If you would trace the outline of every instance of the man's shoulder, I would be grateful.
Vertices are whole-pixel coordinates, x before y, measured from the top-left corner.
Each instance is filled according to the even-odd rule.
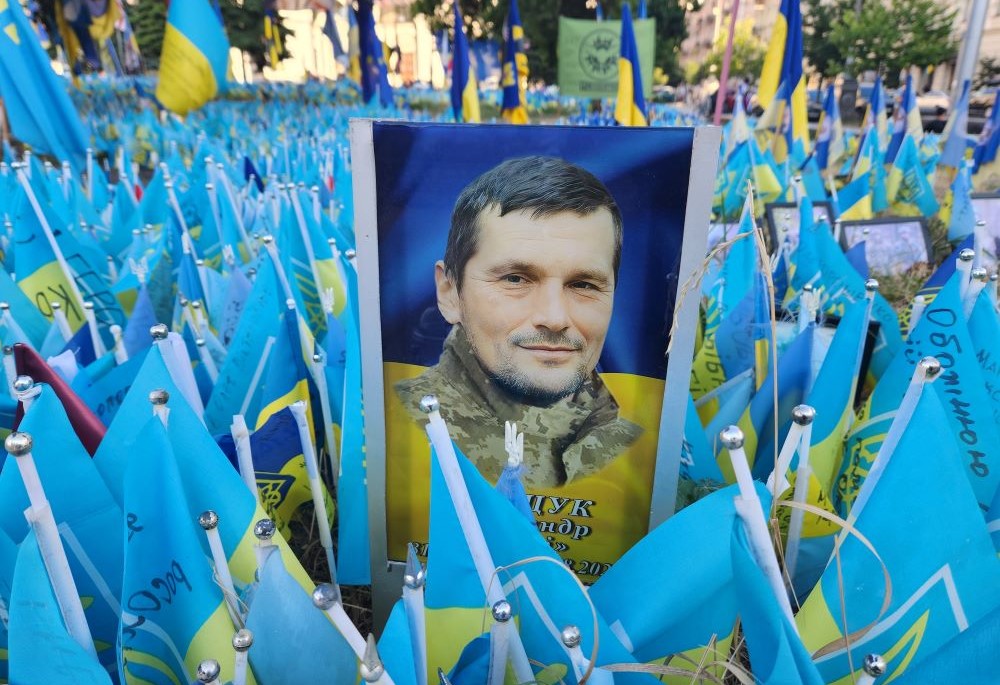
[[[409,414],[420,421],[424,417],[420,409],[420,400],[427,395],[436,396],[442,408],[443,413],[447,415],[460,415],[471,411],[472,403],[472,388],[462,386],[462,376],[454,374],[448,375],[442,369],[440,364],[428,368],[418,376],[395,383],[394,390]]]

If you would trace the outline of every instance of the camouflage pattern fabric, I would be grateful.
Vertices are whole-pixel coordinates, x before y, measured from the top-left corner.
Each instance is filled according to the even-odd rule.
[[[442,416],[448,425],[453,439],[487,479],[495,483],[506,464],[507,457],[504,447],[504,421],[513,421],[524,435],[525,486],[529,488],[554,487],[597,472],[625,450],[643,432],[640,427],[619,417],[618,405],[597,373],[593,373],[577,392],[547,407],[531,406],[514,400],[489,378],[474,355],[463,328],[456,324],[447,338],[439,363],[416,378],[396,383],[395,390],[412,417],[423,424],[426,419],[419,409],[420,398],[428,394],[437,395]]]

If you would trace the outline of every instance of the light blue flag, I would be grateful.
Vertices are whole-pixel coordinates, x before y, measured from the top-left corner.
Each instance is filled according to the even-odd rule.
[[[263,390],[264,371],[277,339],[280,314],[285,308],[280,294],[275,271],[269,257],[265,254],[258,263],[257,272],[250,295],[245,302],[236,331],[228,348],[226,360],[220,369],[204,417],[209,431],[215,434],[228,432],[234,414],[243,414],[249,427],[255,425]]]
[[[1000,341],[1000,323],[988,292],[981,292],[968,321],[969,332],[982,375],[987,397],[989,398],[994,423],[1000,428],[1000,353],[997,349],[997,341]]]
[[[17,557],[9,615],[9,674],[11,683],[72,683],[76,685],[111,685],[112,681],[107,671],[70,636],[65,627],[34,532],[30,532],[21,544]]]
[[[866,503],[852,511],[856,529],[877,549],[878,559],[857,537],[843,535],[838,554],[795,617],[803,640],[810,653],[826,648],[814,661],[826,683],[861,674],[863,656],[878,652],[888,661],[887,680],[897,677],[908,668],[919,672],[920,662],[962,631],[1000,605],[1000,562],[987,532],[953,438],[943,427],[947,422],[937,394],[925,387],[913,415],[878,481],[868,479],[862,489]],[[849,649],[841,638],[850,634]]]
[[[934,195],[933,188],[921,165],[916,144],[911,136],[906,136],[889,174],[887,185],[889,200],[895,210],[909,214],[920,214],[929,217],[938,211],[939,205]],[[965,164],[964,158],[958,163]]]
[[[19,548],[4,532],[0,531],[0,600],[9,611],[11,604],[13,582],[17,557]],[[9,656],[8,645],[9,636],[7,626],[0,624],[0,680],[5,682],[9,679],[8,660]]]
[[[78,169],[82,169],[85,163],[88,138],[67,91],[65,82],[52,71],[50,57],[45,53],[20,4],[4,2],[0,9],[0,86],[9,125],[14,136],[34,149],[51,154],[61,161],[68,161]]]
[[[738,609],[730,541],[734,524],[739,520],[733,504],[738,487],[734,485],[713,493],[678,512],[651,532],[624,555],[590,588],[589,595],[599,613],[613,628],[615,634],[639,662],[648,662],[707,645],[714,635],[721,639],[731,633]],[[765,510],[770,507],[771,497],[764,485],[757,483],[756,488]],[[671,568],[672,582],[664,583],[662,576],[651,569]],[[623,602],[623,596],[642,597],[642,602]],[[675,563],[679,559],[686,559],[687,563]]]
[[[893,112],[893,126],[892,133],[885,159],[886,164],[892,164],[907,132],[919,134],[922,130],[922,125],[916,99],[916,93],[913,84],[912,74],[907,74],[904,88],[899,105]]]
[[[9,303],[9,319],[0,322],[0,337],[5,345],[12,345],[18,342],[25,342],[37,350],[41,345],[50,327],[48,320],[43,316],[37,307],[13,281],[7,270],[0,269],[0,300]]]
[[[202,548],[203,533],[190,513],[176,460],[165,430],[159,418],[150,416],[139,431],[132,448],[133,455],[126,467],[124,490],[124,507],[128,528],[123,538],[125,550],[121,624],[119,642],[123,673],[127,682],[187,683],[201,659],[216,658],[221,665],[223,681],[232,680],[233,662],[219,656],[231,653],[231,640],[234,629],[210,561]]]
[[[992,405],[965,321],[959,291],[959,276],[954,274],[927,308],[902,349],[877,385],[854,426],[848,440],[843,464],[833,496],[841,511],[847,512],[873,461],[908,385],[917,362],[924,356],[935,356],[942,364],[942,373],[931,387],[944,408],[946,430],[940,429],[955,442],[982,511],[987,511],[1000,480],[1000,471],[988,467],[1000,460],[998,427],[993,418]]]
[[[21,423],[19,429],[32,435],[34,444],[32,452],[36,467],[63,541],[68,561],[85,608],[86,617],[102,664],[113,670],[116,656],[114,647],[117,639],[120,591],[122,580],[122,550],[119,543],[124,529],[122,512],[102,482],[91,458],[78,439],[55,392],[48,385],[41,385],[42,391]],[[15,460],[8,457],[0,474],[0,524],[11,540],[20,541],[30,532],[23,513],[30,502]]]
[[[748,370],[719,387],[719,408],[715,415],[704,428],[704,434],[713,454],[718,454],[721,447],[718,437],[722,429],[730,425],[736,425],[749,403],[754,391],[754,380],[752,370]]]
[[[569,669],[568,682],[575,682],[567,653],[560,639],[561,626],[578,625],[582,636],[580,647],[588,656],[595,645],[593,613],[580,588],[563,562],[542,538],[535,525],[513,509],[510,503],[487,482],[455,447],[460,473],[455,474],[464,481],[493,563],[500,567],[538,557],[549,559],[556,563],[534,561],[511,568],[497,578],[511,605],[528,658],[538,668],[552,667]],[[428,664],[450,671],[458,657],[454,646],[466,644],[481,634],[486,598],[445,480],[437,454],[432,450],[430,541],[425,599],[427,634],[441,639],[428,641]],[[598,615],[599,647],[596,666],[634,661]]]
[[[681,478],[699,483],[723,483],[724,480],[716,462],[715,457],[700,421],[693,400],[689,394],[688,410],[685,416],[684,441],[682,447],[681,472]]]
[[[743,521],[738,517],[732,528],[730,551],[732,556],[733,578],[741,624],[749,653],[754,681],[763,685],[782,685],[794,683],[805,685],[820,685],[824,683],[790,620],[779,606],[773,590],[750,550]]]
[[[115,366],[105,374],[96,379],[92,378],[84,371],[78,374],[71,384],[72,389],[93,411],[105,426],[109,426],[120,408],[144,361],[147,352],[143,351],[132,357],[123,364]]]
[[[241,315],[251,293],[253,285],[240,268],[235,268],[228,279],[223,305],[220,315],[214,319],[218,340],[227,347],[233,339],[241,319]]]
[[[346,356],[344,374],[344,393],[340,450],[341,472],[338,484],[338,514],[340,519],[338,533],[338,577],[344,584],[365,584],[370,582],[370,564],[365,449],[364,420],[361,368],[361,344],[357,308],[356,275],[352,266],[347,264],[349,302],[342,313],[342,322],[345,328]]]
[[[988,683],[1000,672],[1000,650],[996,649],[1000,635],[1000,609],[995,609],[945,644],[914,668],[895,681],[899,685],[934,685],[938,683]]]
[[[999,555],[1000,553],[1000,487],[997,492],[989,509],[986,516],[987,529],[991,536],[994,545]]]
[[[976,223],[976,217],[971,198],[972,186],[971,174],[967,164],[962,164],[959,168],[951,187],[951,210],[948,228],[948,240],[954,244],[973,233]]]
[[[967,131],[970,83],[968,79],[963,82],[960,98],[953,108],[947,126],[949,132],[944,144],[939,161],[939,165],[952,167],[957,169],[964,162],[969,142]]]
[[[359,661],[349,644],[323,612],[314,606],[310,595],[285,569],[280,555],[272,553],[268,557],[255,590],[245,624],[254,636],[254,643],[249,652],[250,664],[259,683],[329,683],[333,685],[355,685],[359,678]],[[295,656],[291,659],[286,645],[295,645]]]
[[[379,654],[388,673],[390,673],[396,685],[416,685],[421,681],[417,676],[414,660],[414,652],[409,620],[403,600],[398,600],[394,606],[378,641]]]
[[[721,300],[723,317],[727,316],[743,299],[754,286],[757,266],[757,248],[754,236],[753,205],[745,201],[735,242],[730,248],[721,268],[718,279],[724,280]]]

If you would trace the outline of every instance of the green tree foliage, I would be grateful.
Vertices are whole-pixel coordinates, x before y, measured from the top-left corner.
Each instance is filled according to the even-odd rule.
[[[1000,60],[992,57],[985,57],[980,60],[977,74],[973,84],[974,89],[995,85],[1000,81]]]
[[[267,50],[264,39],[264,16],[265,0],[220,0],[220,7],[226,32],[231,45],[247,52],[260,70],[265,63]],[[134,4],[124,4],[144,60],[149,67],[155,68],[159,62],[166,22],[167,8],[165,0],[139,0]],[[282,25],[279,15],[277,21],[282,40],[281,58],[287,57],[286,38],[291,32]]]
[[[936,0],[865,0],[857,14],[852,0],[807,0],[808,7],[804,13],[814,14],[805,22],[804,51],[811,64],[824,75],[830,76],[847,69],[856,74],[867,70],[882,70],[888,86],[897,86],[900,72],[911,66],[925,68],[946,61],[955,55],[957,47],[952,31],[956,10]]]
[[[162,46],[165,28],[167,7],[163,0],[138,0],[136,4],[124,3],[127,15],[130,22],[144,62],[148,68],[154,69],[158,67]]]
[[[759,78],[767,48],[766,44],[752,33],[752,22],[745,20],[737,23],[733,46],[729,76],[736,78],[741,78],[751,82]],[[719,36],[705,61],[699,66],[694,80],[699,81],[711,75],[721,77],[722,66],[728,35],[728,26]]]
[[[594,9],[587,6],[587,0],[517,0],[524,32],[531,79],[554,83],[557,75],[558,16],[594,19]],[[685,7],[675,0],[647,0],[648,16],[657,22],[655,66],[660,67],[672,82],[680,79],[679,56],[680,44],[687,35],[684,21]],[[467,25],[466,30],[471,39],[486,38],[501,41],[503,23],[510,4],[505,0],[495,3],[481,0],[458,0]],[[414,0],[410,10],[413,15],[423,14],[428,17],[432,30],[451,29],[453,21],[453,0]],[[622,0],[600,0],[607,19],[618,19],[621,15]],[[632,2],[634,12],[638,3]]]
[[[809,65],[822,76],[833,77],[842,69],[844,60],[838,47],[831,42],[830,34],[834,26],[841,22],[846,14],[854,11],[854,0],[804,0],[802,8],[803,18],[803,47],[804,55]]]

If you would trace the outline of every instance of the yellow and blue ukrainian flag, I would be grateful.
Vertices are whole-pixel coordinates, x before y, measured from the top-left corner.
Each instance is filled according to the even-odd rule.
[[[0,90],[11,131],[15,137],[36,150],[54,155],[62,161],[68,161],[80,170],[85,163],[88,139],[63,83],[52,70],[48,56],[42,48],[19,3],[15,0],[0,0]]]
[[[371,102],[377,92],[381,106],[390,106],[393,101],[393,92],[388,80],[388,75],[383,48],[375,30],[375,24],[372,0],[359,0],[357,18],[359,27],[360,49],[360,72],[363,100],[367,103]]]
[[[885,157],[886,163],[892,163],[901,147],[904,137],[908,134],[917,142],[921,141],[923,136],[923,127],[919,109],[916,102],[916,94],[913,86],[912,75],[908,74],[906,79],[904,91],[899,106],[895,109],[893,118],[894,124],[889,146]]]
[[[476,75],[469,56],[469,48],[464,29],[464,22],[458,2],[454,6],[455,35],[453,59],[451,94],[451,101],[456,121],[477,122],[481,121]]]
[[[824,102],[824,109],[817,127],[816,147],[815,152],[817,164],[822,172],[830,171],[835,172],[846,151],[844,144],[844,132],[834,86],[832,83],[828,87]]]
[[[620,45],[620,54],[618,62],[618,89],[615,113],[615,119],[621,126],[648,126],[647,110],[644,98],[641,71],[629,3],[622,5],[622,15]]]
[[[158,101],[166,108],[180,114],[185,114],[202,106],[217,95],[225,86],[228,64],[229,42],[218,16],[208,0],[186,0],[171,3],[168,12],[160,63],[159,78],[155,94]]]
[[[777,163],[785,162],[794,140],[801,141],[805,153],[809,154],[809,143],[806,92],[806,84],[803,69],[803,53],[802,20],[800,0],[782,0],[766,55],[758,90],[758,99],[765,112],[762,118],[775,132],[773,146]]]
[[[502,116],[505,121],[514,124],[528,124],[526,100],[526,90],[529,71],[527,57],[523,49],[524,34],[518,10],[517,0],[511,1],[503,32],[504,38],[502,64]]]

